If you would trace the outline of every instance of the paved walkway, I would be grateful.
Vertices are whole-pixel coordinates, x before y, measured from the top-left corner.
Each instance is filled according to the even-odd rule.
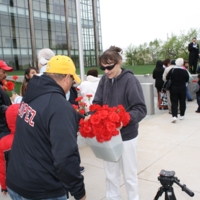
[[[175,176],[179,178],[181,184],[184,184],[196,194],[193,198],[189,196],[176,184],[173,185],[175,195],[178,200],[186,200],[191,199],[196,200],[200,200],[200,114],[195,113],[197,106],[196,101],[187,103],[187,108],[184,120],[178,119],[176,123],[171,123],[171,115],[168,114],[168,110],[163,110],[161,111],[156,109],[156,114],[151,116],[147,116],[140,124],[138,142],[138,166],[139,188],[139,194],[140,200],[153,200],[156,194],[158,189],[161,185],[157,178],[161,169],[169,170],[173,170],[176,172]],[[83,174],[85,178],[85,182],[87,193],[87,200],[105,200],[105,194],[106,190],[105,185],[105,175],[102,160],[96,158],[88,145],[80,148],[82,164],[85,168],[85,172]],[[121,182],[122,199],[126,200],[126,192],[124,183],[122,177]],[[164,192],[163,195],[158,199],[164,199]]]
[[[174,183],[173,188],[177,200],[187,200],[191,199],[196,200],[200,200],[200,114],[195,113],[197,106],[196,101],[187,103],[185,119],[183,120],[178,119],[176,123],[171,123],[171,115],[169,115],[167,110],[160,111],[156,109],[156,114],[151,116],[147,116],[140,124],[138,142],[138,166],[139,188],[139,192],[140,200],[153,200],[156,194],[158,189],[161,185],[157,178],[161,169],[169,170],[173,170],[176,172],[175,176],[179,178],[181,184],[184,184],[195,193],[195,197],[189,197],[186,193],[182,191],[180,187]],[[82,164],[85,168],[85,172],[83,174],[85,178],[85,183],[87,195],[87,200],[106,200],[105,195],[106,190],[105,185],[105,175],[102,160],[96,158],[88,145],[80,148]],[[126,193],[123,178],[121,180],[121,185],[122,199],[126,200]],[[0,200],[8,200],[10,197],[3,197],[1,194]],[[159,199],[164,199],[164,193]]]

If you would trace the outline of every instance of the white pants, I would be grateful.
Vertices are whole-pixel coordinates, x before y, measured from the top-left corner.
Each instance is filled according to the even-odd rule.
[[[110,162],[104,161],[104,165],[106,174],[106,190],[107,188],[106,196],[107,200],[122,200],[120,192],[120,167],[122,171],[124,176],[124,180],[128,197],[127,200],[139,200],[138,193],[138,188],[137,167],[137,156],[136,152],[137,146],[137,137],[131,140],[127,141],[123,141],[124,149],[123,153],[118,162]]]

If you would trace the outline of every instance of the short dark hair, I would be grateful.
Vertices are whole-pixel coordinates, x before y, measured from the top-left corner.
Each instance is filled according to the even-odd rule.
[[[98,77],[98,70],[96,69],[92,69],[87,72],[87,76],[90,75],[96,77]]]
[[[196,39],[196,37],[193,37],[193,39]]]
[[[168,58],[164,60],[163,63],[166,67],[169,63],[170,65],[170,59]]]

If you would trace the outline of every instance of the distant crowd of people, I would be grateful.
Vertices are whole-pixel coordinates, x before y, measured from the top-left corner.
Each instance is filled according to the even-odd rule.
[[[188,84],[192,81],[193,78],[191,74],[195,74],[200,72],[200,68],[197,69],[197,64],[199,56],[199,46],[196,42],[196,38],[193,38],[193,42],[188,45],[189,55],[189,62],[183,58],[179,58],[175,60],[166,59],[163,61],[159,60],[156,62],[156,66],[153,72],[153,77],[155,80],[155,86],[157,90],[158,100],[158,107],[161,111],[161,109],[168,109],[170,114],[172,115],[172,123],[176,122],[178,118],[178,114],[180,114],[180,120],[183,120],[184,118],[186,107],[186,99],[189,101],[193,101],[192,97],[188,88]],[[194,112],[199,113],[200,107],[199,95],[200,91],[196,91],[197,102],[198,106],[197,110]],[[171,83],[170,87],[166,91],[165,85],[170,81]],[[196,77],[198,78],[197,84],[200,85],[199,80],[200,74]],[[162,100],[165,95],[167,99]],[[164,104],[163,101],[167,102],[167,104]]]

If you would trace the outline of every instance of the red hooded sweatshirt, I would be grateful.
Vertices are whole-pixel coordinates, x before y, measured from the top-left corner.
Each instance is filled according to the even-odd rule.
[[[9,156],[9,152],[10,152],[13,141],[14,135],[16,128],[16,121],[18,112],[19,104],[13,104],[8,107],[5,114],[6,116],[6,120],[8,127],[11,133],[3,137],[0,141],[0,175],[1,191],[3,191],[7,192],[6,185],[6,170],[8,162]]]

